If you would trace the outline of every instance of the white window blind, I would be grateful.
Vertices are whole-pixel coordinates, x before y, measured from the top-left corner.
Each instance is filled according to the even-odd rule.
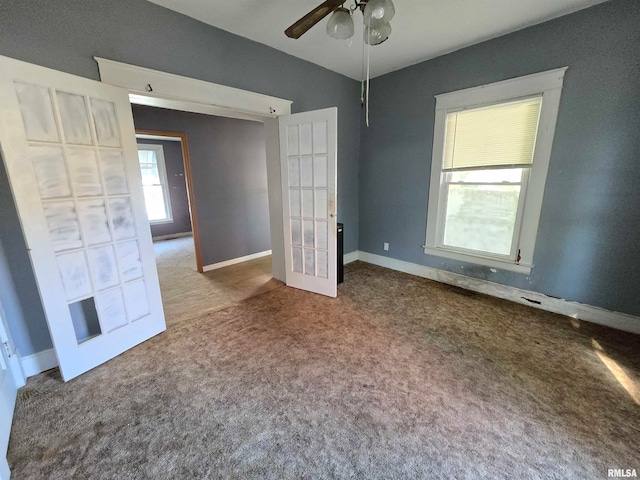
[[[459,169],[516,166],[527,167],[532,165],[537,130],[542,103],[542,95],[537,97],[448,113],[446,117],[446,127],[444,151],[443,170],[455,170]]]

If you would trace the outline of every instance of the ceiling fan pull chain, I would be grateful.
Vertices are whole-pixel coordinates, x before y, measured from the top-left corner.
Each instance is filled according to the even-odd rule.
[[[361,78],[361,108],[364,109],[365,101],[365,43],[363,40],[362,47],[362,55]],[[363,22],[363,28],[366,29],[366,27],[364,24],[364,20]]]
[[[369,42],[367,45],[367,60],[366,93],[366,115],[365,113],[366,121],[366,126],[369,127],[369,104],[370,82],[370,48],[371,46]],[[367,34],[371,33],[368,30]],[[369,29],[370,31],[370,27],[366,27]]]

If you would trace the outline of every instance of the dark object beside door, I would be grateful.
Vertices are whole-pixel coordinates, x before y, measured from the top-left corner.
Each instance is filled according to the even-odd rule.
[[[344,279],[344,261],[343,230],[343,224],[338,222],[337,227],[337,284],[343,283]]]

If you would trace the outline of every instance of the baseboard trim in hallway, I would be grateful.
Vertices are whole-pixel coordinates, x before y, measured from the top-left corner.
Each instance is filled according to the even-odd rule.
[[[175,239],[180,238],[193,236],[193,232],[183,232],[181,233],[177,233],[159,236],[153,237],[152,240],[153,242],[160,241]]]
[[[214,270],[228,266],[233,265],[255,259],[270,255],[272,254],[272,250],[268,250],[266,251],[260,252],[241,257],[239,257],[221,262],[204,266],[203,267],[203,271],[206,272]]]

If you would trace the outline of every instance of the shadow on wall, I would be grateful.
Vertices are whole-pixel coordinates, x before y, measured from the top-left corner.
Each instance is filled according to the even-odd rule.
[[[0,257],[0,300],[7,316],[7,321],[13,341],[23,357],[34,353],[52,348],[52,344],[33,271],[10,188],[4,163],[0,158],[0,247],[2,251]]]

